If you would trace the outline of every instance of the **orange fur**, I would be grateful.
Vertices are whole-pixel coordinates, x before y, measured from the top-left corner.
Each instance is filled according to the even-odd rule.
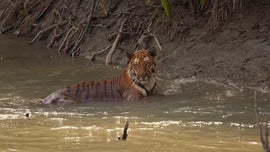
[[[130,56],[130,60],[127,68],[121,75],[117,76],[110,80],[105,80],[84,82],[68,86],[62,89],[57,90],[45,98],[43,101],[44,104],[53,104],[51,103],[60,104],[73,103],[87,101],[112,100],[137,100],[141,99],[146,96],[151,95],[155,86],[155,79],[151,77],[155,67],[154,53],[148,50],[140,50],[135,52]]]

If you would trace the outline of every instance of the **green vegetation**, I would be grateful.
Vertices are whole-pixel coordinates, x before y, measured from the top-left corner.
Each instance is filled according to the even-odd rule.
[[[168,5],[167,0],[161,0],[161,2],[165,13],[169,18],[171,16],[170,11]]]
[[[205,5],[206,1],[207,0],[199,0],[200,8],[203,9]]]

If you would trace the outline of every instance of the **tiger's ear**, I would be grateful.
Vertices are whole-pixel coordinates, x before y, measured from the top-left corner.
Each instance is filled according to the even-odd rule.
[[[156,52],[157,52],[155,47],[152,47],[149,49],[148,50],[151,56],[155,57],[156,56]]]

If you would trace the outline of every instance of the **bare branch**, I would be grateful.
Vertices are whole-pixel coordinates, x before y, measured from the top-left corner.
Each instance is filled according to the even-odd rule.
[[[154,34],[150,33],[150,37],[151,35],[154,39],[159,49],[162,51],[162,48],[160,43]]]
[[[92,62],[94,60],[96,55],[100,54],[108,50],[112,45],[109,45],[109,46],[99,51],[93,52],[90,56],[89,58]]]
[[[87,23],[83,31],[79,36],[79,38],[75,44],[72,50],[71,51],[71,56],[74,57],[75,55],[78,51],[77,52],[78,47],[82,41],[85,35],[86,31],[87,31],[92,20],[95,7],[96,1],[97,0],[94,0],[92,4],[92,6],[90,14],[89,14]]]
[[[62,50],[63,48],[63,47],[67,40],[70,36],[72,31],[75,30],[76,31],[79,29],[74,26],[72,26],[69,30],[64,38],[61,43],[58,49],[59,54]]]
[[[119,31],[115,40],[109,52],[106,57],[106,65],[112,64],[112,57],[115,51],[120,39],[122,34],[125,21],[121,24]]]
[[[15,3],[11,0],[6,0],[9,2],[13,5],[15,5]]]
[[[62,25],[67,23],[67,21],[61,21],[63,22],[59,22],[52,25],[44,29],[39,32],[38,33],[29,43],[29,44],[33,44],[39,37],[40,39],[40,37],[43,33],[56,27],[57,26]]]

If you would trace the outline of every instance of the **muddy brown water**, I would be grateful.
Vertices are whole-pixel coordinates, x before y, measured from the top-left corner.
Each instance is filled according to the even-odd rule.
[[[235,87],[231,85],[226,85],[203,83],[191,80],[174,80],[162,83],[162,87],[167,88],[166,92],[175,95],[163,96],[152,96],[142,101],[128,102],[92,102],[63,107],[44,107],[38,103],[51,92],[69,84],[86,80],[106,79],[119,73],[120,69],[98,65],[93,65],[83,58],[72,59],[65,56],[59,56],[56,51],[46,49],[44,44],[27,45],[27,39],[0,37],[0,151],[6,152],[11,151],[27,152],[32,151],[62,152],[73,151],[101,151],[105,152],[120,151],[161,152],[165,151],[172,152],[215,152],[219,151],[226,152],[246,152],[263,151],[259,138],[259,131],[255,121],[253,106],[253,91],[248,89]],[[259,110],[266,116],[270,115],[269,95],[260,93],[258,98]],[[118,141],[117,138],[122,135],[125,120],[130,122],[127,141]],[[29,117],[25,117],[28,112]]]

